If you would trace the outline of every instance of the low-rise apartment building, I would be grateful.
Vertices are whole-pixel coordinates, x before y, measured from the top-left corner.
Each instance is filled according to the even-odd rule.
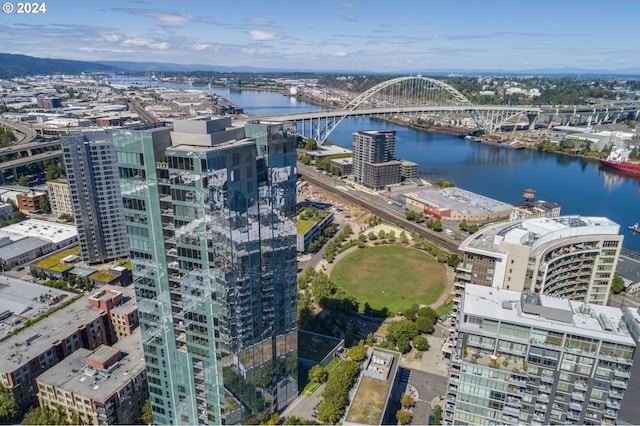
[[[102,345],[93,350],[79,349],[68,357],[64,362],[53,367],[37,378],[39,404],[54,410],[61,406],[69,421],[77,420],[82,424],[135,424],[139,419],[142,407],[148,395],[144,358],[140,333],[138,330],[111,346]]]

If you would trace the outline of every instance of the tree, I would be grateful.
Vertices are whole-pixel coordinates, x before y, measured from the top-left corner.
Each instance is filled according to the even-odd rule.
[[[415,322],[417,326],[420,333],[432,333],[434,329],[434,321],[427,317],[421,316],[416,318]]]
[[[13,423],[20,411],[19,407],[10,389],[7,388],[0,384],[0,423],[5,424],[9,423]]]
[[[434,419],[428,424],[432,425],[438,425],[442,424],[442,409],[438,404],[433,410]]]
[[[622,277],[615,275],[612,281],[611,287],[611,291],[615,294],[619,294],[624,290],[625,286],[624,281]]]
[[[330,398],[332,399],[327,399],[318,405],[317,409],[317,413],[318,419],[322,422],[326,424],[336,424],[337,422],[343,415],[345,410],[344,405],[334,398]]]
[[[309,380],[316,383],[325,383],[328,377],[328,373],[327,372],[321,365],[317,364],[312,367],[309,371],[308,376]]]
[[[405,232],[403,230],[400,234],[400,239],[403,244],[408,244],[409,241],[407,236]]]
[[[303,147],[307,150],[316,150],[317,148],[317,142],[313,139],[308,139],[305,144],[305,147]]]
[[[410,411],[403,409],[401,409],[396,412],[396,417],[398,421],[401,425],[405,425],[410,423],[412,418],[412,415]]]
[[[410,342],[410,338],[406,335],[404,334],[399,336],[396,340],[396,344],[398,351],[399,351],[404,354],[409,352],[411,348]]]
[[[408,393],[403,393],[401,397],[400,402],[403,408],[407,409],[411,407],[415,404],[415,401],[413,397]]]
[[[30,181],[28,177],[23,175],[24,176],[20,176],[20,177],[18,180],[18,185],[23,186],[29,186]]]
[[[428,350],[430,346],[427,339],[425,337],[421,336],[417,336],[413,338],[413,345],[416,349],[420,351],[424,351]]]
[[[59,216],[59,219],[64,221],[67,222],[73,222],[74,220],[74,219],[73,215],[66,213],[64,213]]]
[[[351,348],[350,348],[348,352],[348,356],[354,361],[358,362],[362,362],[366,357],[366,351],[364,347],[362,346],[355,346]]]
[[[51,213],[51,208],[49,199],[47,194],[44,194],[39,200],[39,204],[40,210],[44,213],[48,214]]]
[[[403,316],[407,319],[413,321],[415,321],[419,307],[418,305],[414,303],[408,308],[404,310]]]

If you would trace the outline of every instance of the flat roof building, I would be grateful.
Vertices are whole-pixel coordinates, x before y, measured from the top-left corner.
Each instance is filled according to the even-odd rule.
[[[0,365],[0,383],[12,391],[17,402],[23,407],[29,407],[35,400],[37,390],[35,379],[44,372],[61,361],[80,348],[92,350],[103,344],[110,345],[116,342],[110,309],[118,308],[105,306],[96,307],[89,302],[93,296],[83,296],[63,309],[53,313],[44,320],[38,321],[0,342],[0,360],[7,360]],[[133,289],[113,289],[105,288],[100,291],[121,291],[125,295],[124,299],[135,301],[133,297]],[[64,299],[58,296],[58,303],[63,303]],[[53,305],[52,298],[46,299]]]
[[[441,189],[427,189],[405,194],[405,204],[408,209],[420,212],[437,219],[474,222],[490,221],[508,217],[513,206],[457,187],[452,187]]]
[[[0,229],[0,259],[5,260],[7,268],[13,268],[57,250],[77,242],[77,232],[75,226],[56,223],[35,219],[28,219],[15,224],[9,225]]]
[[[464,259],[457,267],[457,278],[461,282],[515,290],[560,296],[575,300],[599,304],[606,304],[624,236],[619,234],[620,226],[608,218],[600,217],[562,216],[555,218],[539,218],[503,223],[483,228],[463,241],[459,247]]]
[[[448,381],[445,395],[444,424],[563,424],[570,423],[591,425],[614,424],[629,385],[636,344],[626,328],[621,309],[524,292],[519,292],[469,284],[455,298],[457,314],[449,339],[450,356]]]
[[[130,336],[124,338],[111,346],[102,345],[93,350],[81,348],[66,358],[65,362],[57,364],[38,377],[37,381],[40,404],[54,410],[60,406],[70,422],[77,421],[81,424],[103,425],[108,424],[135,424],[139,419],[142,407],[148,395],[144,357],[140,332],[136,332]]]

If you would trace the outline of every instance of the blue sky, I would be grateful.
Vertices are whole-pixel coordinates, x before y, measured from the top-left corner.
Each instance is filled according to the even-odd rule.
[[[487,0],[374,0],[348,1],[314,0],[139,1],[47,0],[45,14],[0,13],[0,52],[63,59],[144,61],[233,66],[249,66],[317,71],[328,70],[358,70],[378,72],[427,72],[433,69],[504,69],[511,70],[574,67],[598,70],[640,68],[640,32],[637,28],[640,15],[640,1],[626,0],[611,3],[582,0],[491,1]]]

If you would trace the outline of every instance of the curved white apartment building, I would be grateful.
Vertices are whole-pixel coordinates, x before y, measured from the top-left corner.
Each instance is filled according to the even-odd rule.
[[[465,257],[457,270],[459,282],[476,284],[519,291],[529,290],[535,293],[552,295],[595,304],[606,304],[623,240],[618,224],[605,217],[562,216],[554,218],[535,218],[499,224],[485,228],[467,238],[459,247]]]

